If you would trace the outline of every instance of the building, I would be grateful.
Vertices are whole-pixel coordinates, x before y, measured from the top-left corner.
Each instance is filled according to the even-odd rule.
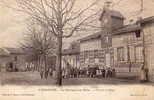
[[[79,60],[80,46],[78,41],[74,41],[74,43],[73,41],[68,49],[64,49],[62,53],[62,66],[63,68],[70,67],[75,68],[79,68]]]
[[[142,28],[142,33],[144,37],[143,36],[144,41],[143,39],[144,43],[144,51],[145,55],[144,53],[145,57],[144,57],[145,59],[145,68],[143,69],[148,69],[149,71],[148,75],[149,79],[149,80],[154,82],[154,52],[153,54],[154,46],[154,38],[153,40],[154,36],[154,16],[150,17],[149,17],[139,20],[141,21],[138,21],[140,24]]]
[[[89,65],[97,65],[101,68],[104,67],[106,68],[111,67],[116,69],[117,75],[118,76],[128,77],[139,78],[140,74],[141,65],[142,65],[144,61],[143,52],[143,36],[141,33],[141,27],[140,25],[136,23],[127,25],[124,25],[124,16],[118,11],[112,10],[108,8],[105,8],[102,13],[100,17],[101,27],[102,27],[101,31],[80,39],[80,66],[85,67]]]
[[[25,57],[24,59],[25,55],[21,50],[20,50],[16,48],[0,48],[0,71],[4,72],[9,71],[15,71],[16,69],[20,70],[24,70],[25,66]]]
[[[105,7],[100,17],[101,27],[102,28],[100,32],[94,34],[81,39],[80,40],[80,65],[84,67],[88,66],[89,64],[92,65],[94,64],[95,65],[97,64],[101,69],[104,65],[105,67],[109,67],[113,66],[114,62],[114,49],[112,47],[112,33],[117,29],[123,27],[124,20],[125,18],[123,16],[119,11],[111,10],[107,7],[105,5]]]
[[[112,47],[114,50],[114,68],[116,69],[117,75],[117,76],[122,77],[120,76],[125,77],[125,76],[128,77],[128,76],[131,77],[138,78],[140,76],[140,72],[141,66],[142,65],[144,60],[143,59],[143,35],[141,33],[141,27],[135,23],[136,24],[125,25],[122,27],[118,29],[115,30],[117,31],[113,31],[112,36]]]
[[[87,37],[80,39],[80,66],[85,67],[89,66],[87,65],[92,65],[98,63],[96,64],[104,65],[104,55],[105,53],[102,49],[101,42],[102,44],[101,37],[101,33],[97,33],[92,35],[91,35]]]
[[[87,67],[90,65],[95,66],[93,65],[97,65],[101,68],[104,67],[106,68],[111,67],[115,69],[118,77],[123,77],[130,78],[130,77],[139,79],[143,65],[145,65],[144,68],[149,70],[148,77],[149,75],[149,80],[154,81],[154,65],[153,61],[154,57],[154,53],[152,52],[154,48],[154,38],[153,40],[154,34],[154,18],[153,16],[138,20],[137,22],[126,25],[124,25],[124,19],[125,19],[121,13],[117,11],[109,9],[110,8],[106,5],[100,17],[101,27],[101,31],[98,32],[80,39],[79,41],[80,47],[80,52],[76,54],[78,55],[79,53],[79,59],[80,67]]]

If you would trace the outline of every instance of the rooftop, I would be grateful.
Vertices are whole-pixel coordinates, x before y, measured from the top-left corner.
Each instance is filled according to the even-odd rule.
[[[114,30],[112,34],[114,35],[125,34],[123,33],[133,32],[141,29],[141,27],[139,25],[135,24],[128,24],[130,25],[126,25],[118,29],[115,30],[115,32]]]
[[[5,48],[0,48],[0,56],[7,56],[11,54],[23,54],[22,50],[18,48],[14,48],[4,47]]]
[[[98,33],[95,33],[91,35],[85,37],[79,40],[81,42],[93,39],[96,39],[101,37],[101,32],[96,32]]]
[[[113,17],[118,17],[116,18],[124,19],[124,17],[119,11],[111,10],[106,11]],[[100,20],[101,20],[105,12],[106,13],[105,9],[104,11],[103,9],[102,15],[101,13]]]
[[[154,16],[150,16],[152,17],[149,17],[141,19],[138,21],[136,21],[142,23],[140,24],[145,24],[149,23],[154,22]]]

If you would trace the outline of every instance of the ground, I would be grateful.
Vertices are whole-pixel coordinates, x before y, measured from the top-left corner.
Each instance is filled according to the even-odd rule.
[[[46,80],[47,79],[41,79],[39,73],[37,72],[1,72],[0,75],[0,84],[3,85],[55,85],[55,79],[54,79],[50,77]],[[136,80],[120,79],[116,79],[111,78],[113,79],[109,78],[107,79],[101,78],[70,78],[68,79],[63,79],[63,85],[95,85],[99,84],[106,85],[112,84],[110,85],[126,85],[131,84],[129,85],[139,84],[143,84]],[[149,85],[153,85],[153,83],[145,83],[144,86],[145,84]]]

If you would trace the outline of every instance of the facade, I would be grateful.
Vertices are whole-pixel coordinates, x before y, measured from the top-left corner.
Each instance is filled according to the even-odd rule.
[[[121,28],[116,30],[112,35],[112,47],[114,50],[114,68],[116,69],[117,75],[118,76],[128,77],[128,76],[132,77],[137,78],[140,76],[140,72],[141,66],[142,65],[144,60],[143,59],[143,35],[141,33],[141,27],[139,25],[135,24],[130,24],[132,25],[126,25]]]
[[[154,33],[154,17],[150,17],[142,19],[141,19],[135,23],[134,24],[124,25],[124,19],[125,19],[121,13],[117,11],[111,10],[107,8],[105,8],[102,13],[99,20],[100,20],[102,29],[98,32],[88,36],[80,39],[79,41],[80,47],[80,51],[77,53],[68,53],[69,55],[70,60],[69,62],[73,64],[74,63],[78,62],[80,67],[85,68],[83,67],[94,66],[99,66],[100,70],[102,68],[108,68],[110,67],[115,69],[118,77],[126,77],[126,78],[130,77],[139,79],[141,75],[141,71],[144,65],[144,69],[148,69],[148,73],[149,79],[150,81],[154,81],[154,65],[153,61],[154,57],[154,53],[152,52],[154,48],[154,41],[153,37]],[[79,59],[74,59],[77,58]]]
[[[99,32],[81,39],[80,40],[80,66],[82,67],[86,67],[89,65],[97,65],[101,68],[103,67],[108,68],[110,67],[115,69],[118,77],[119,76],[127,77],[129,76],[135,78],[139,78],[140,74],[141,65],[142,65],[144,61],[143,52],[143,36],[141,32],[141,28],[140,25],[136,24],[124,25],[124,19],[125,19],[121,13],[117,11],[111,10],[106,8],[102,13],[100,18],[102,30]]]
[[[99,33],[95,33],[97,34],[91,35],[82,39],[80,39],[80,66],[83,67],[88,67],[86,66],[96,64],[103,65],[104,65],[104,55],[105,53],[103,49],[102,51],[102,47],[101,45],[102,43],[101,38],[101,34]]]
[[[64,49],[62,53],[63,57],[62,55],[62,68],[69,68],[67,67],[71,68],[69,67],[74,68],[79,68],[79,58],[80,46],[78,42],[79,41],[75,41],[74,43],[73,41],[68,49]]]
[[[110,67],[114,65],[114,49],[112,47],[112,33],[114,30],[123,26],[123,22],[124,18],[122,14],[120,12],[108,9],[109,8],[104,8],[104,9],[100,17],[101,26],[102,28],[100,32],[94,34],[84,38],[80,39],[80,65],[83,67],[87,67],[89,65],[97,65],[101,68],[100,69],[103,67],[107,67],[106,68]]]
[[[19,49],[13,48],[0,48],[0,71],[2,72],[11,71],[15,71],[16,69],[19,70],[24,70],[25,66],[25,54],[21,51]]]
[[[144,49],[145,53],[145,69],[148,69],[148,74],[149,80],[154,82],[154,55],[153,51],[154,47],[154,38],[153,40],[154,34],[154,16],[146,18],[140,20],[139,22],[141,25],[142,29],[142,33],[144,36],[144,45],[145,51]]]

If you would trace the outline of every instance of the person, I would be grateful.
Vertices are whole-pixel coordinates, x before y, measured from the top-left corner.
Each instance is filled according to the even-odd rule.
[[[116,77],[116,72],[114,67],[112,70],[112,77]]]
[[[41,79],[43,79],[43,76],[44,72],[43,68],[41,68],[40,73]]]
[[[106,76],[107,78],[110,77],[110,68],[107,68],[106,72]]]
[[[50,67],[49,74],[51,78],[53,74],[53,72],[52,67],[51,69]]]
[[[105,68],[103,67],[102,71],[101,69],[102,75],[102,77],[105,78]]]
[[[45,78],[47,79],[48,78],[49,70],[48,68],[45,72]]]
[[[65,78],[65,70],[66,69],[62,68],[62,78]]]
[[[148,72],[149,74],[149,69],[147,68],[145,68],[145,81],[148,82],[149,81]]]
[[[141,68],[141,73],[140,78],[140,82],[145,82],[146,76],[145,78],[145,74],[144,65],[142,63]]]

